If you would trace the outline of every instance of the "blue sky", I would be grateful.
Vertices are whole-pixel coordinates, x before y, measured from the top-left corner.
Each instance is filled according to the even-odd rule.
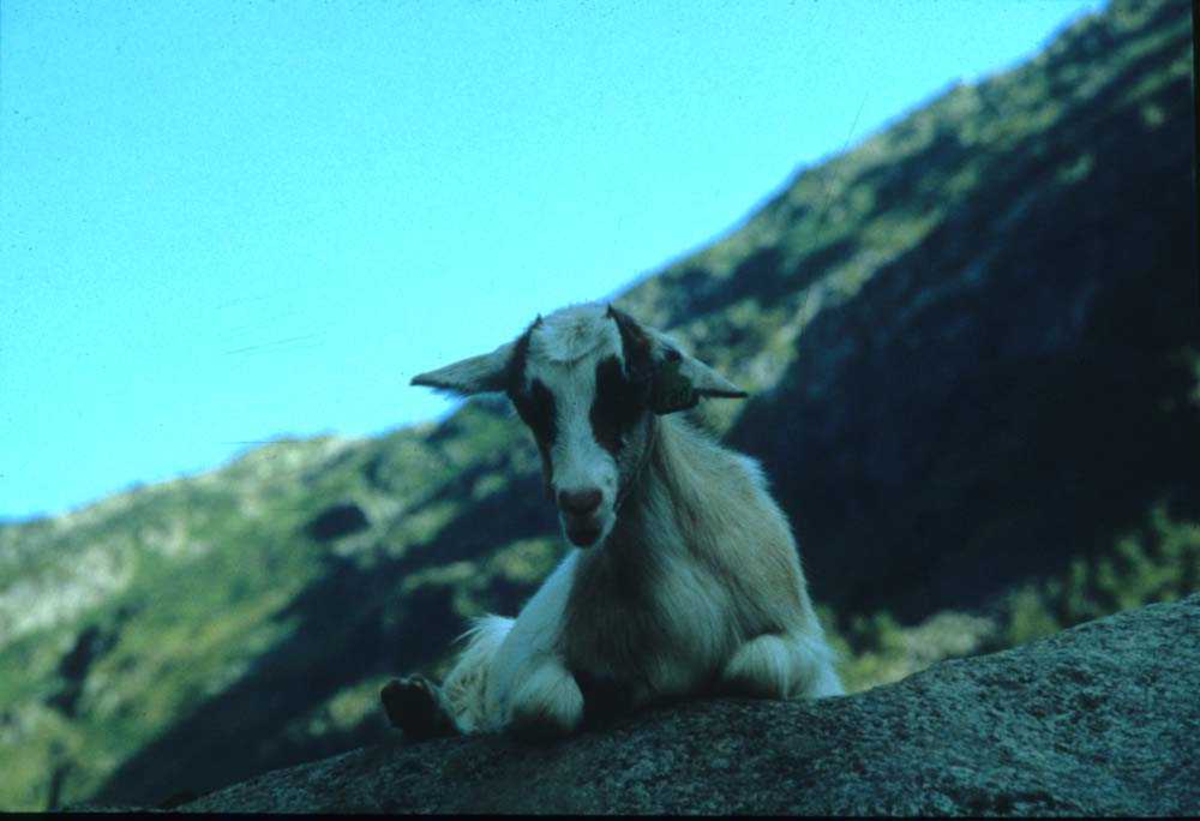
[[[215,468],[257,440],[329,432],[360,437],[439,416],[449,401],[406,383],[417,372],[495,347],[541,312],[604,295],[731,230],[797,170],[858,141],[957,80],[972,81],[1025,60],[1067,21],[1103,5],[1097,0],[796,0],[792,2],[420,2],[268,3],[5,0],[0,5],[0,517],[19,518],[73,508],[125,487]]]

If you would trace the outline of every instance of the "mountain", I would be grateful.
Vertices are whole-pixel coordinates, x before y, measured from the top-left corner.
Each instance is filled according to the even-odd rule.
[[[705,405],[696,419],[763,463],[798,535],[815,598],[846,659],[843,671],[855,690],[897,678],[942,658],[1004,648],[1104,613],[1200,589],[1200,496],[1194,462],[1200,447],[1200,302],[1197,285],[1192,21],[1186,3],[1121,1],[1074,24],[1028,64],[973,86],[956,86],[841,156],[802,171],[744,225],[714,245],[630,286],[616,304],[665,330],[755,394],[749,401]],[[83,800],[152,805],[181,792],[203,793],[258,773],[351,749],[386,735],[376,702],[379,684],[399,672],[442,670],[466,617],[493,610],[511,614],[562,554],[554,517],[541,495],[537,450],[503,402],[480,399],[443,420],[367,440],[284,440],[250,451],[216,472],[129,491],[70,514],[0,528],[0,809],[39,809]]]
[[[1062,570],[1069,552],[1103,552],[1116,534],[1137,528],[1156,502],[1197,515],[1196,468],[1200,437],[1196,404],[1187,400],[1195,379],[1198,321],[1191,32],[1184,4],[1166,4],[1151,15],[1163,28],[1121,28],[1099,21],[1083,23],[1028,66],[980,87],[959,87],[909,121],[863,146],[835,172],[849,202],[863,202],[863,224],[841,250],[849,277],[864,256],[877,261],[850,301],[827,307],[805,328],[798,355],[764,400],[746,408],[729,437],[732,444],[762,456],[795,523],[820,591],[842,611],[885,607],[904,618],[925,615],[932,606],[969,607],[1030,574]],[[873,226],[889,219],[911,227],[911,242],[882,251],[869,240]],[[781,255],[772,270],[774,276],[802,276],[809,266]],[[836,266],[813,287],[835,291]]]

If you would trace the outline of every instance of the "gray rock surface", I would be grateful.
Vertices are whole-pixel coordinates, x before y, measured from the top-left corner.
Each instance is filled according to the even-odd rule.
[[[1047,639],[995,655],[945,662],[898,683],[849,697],[814,703],[701,700],[654,710],[561,743],[535,747],[497,736],[447,739],[418,744],[394,742],[279,771],[210,794],[180,808],[187,811],[358,812],[468,812],[938,814],[1028,815],[1033,814],[1197,815],[1200,808],[1200,594],[1179,603],[1154,605],[1085,624]]]

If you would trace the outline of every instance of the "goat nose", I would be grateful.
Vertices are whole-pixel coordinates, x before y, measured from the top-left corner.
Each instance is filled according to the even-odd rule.
[[[575,492],[561,491],[558,496],[558,503],[561,509],[574,516],[583,516],[593,513],[599,506],[602,500],[601,491],[595,488]]]

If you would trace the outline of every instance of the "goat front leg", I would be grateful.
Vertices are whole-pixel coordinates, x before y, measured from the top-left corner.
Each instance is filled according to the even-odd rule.
[[[729,694],[772,699],[819,698],[844,694],[843,689],[833,666],[833,653],[821,636],[777,634],[763,634],[743,644],[732,656],[721,674],[720,690]]]
[[[516,685],[507,699],[507,726],[517,735],[533,739],[565,736],[578,729],[584,716],[584,699],[576,680],[560,659],[551,654],[527,660],[515,680]],[[416,741],[455,735],[460,732],[445,694],[437,685],[419,674],[400,679],[394,679],[382,688],[380,695],[384,709],[392,725],[402,730],[406,736]]]
[[[494,699],[492,713],[501,716],[501,723],[515,734],[533,738],[557,737],[572,733],[581,725],[584,712],[584,699],[578,684],[566,665],[563,653],[563,634],[566,608],[577,555],[572,552],[551,574],[522,610],[497,653],[493,669],[495,687],[489,695]]]
[[[510,704],[509,726],[514,735],[532,739],[545,739],[562,737],[577,731],[584,717],[584,699],[576,680],[560,659],[548,655],[531,667],[512,693]]]

